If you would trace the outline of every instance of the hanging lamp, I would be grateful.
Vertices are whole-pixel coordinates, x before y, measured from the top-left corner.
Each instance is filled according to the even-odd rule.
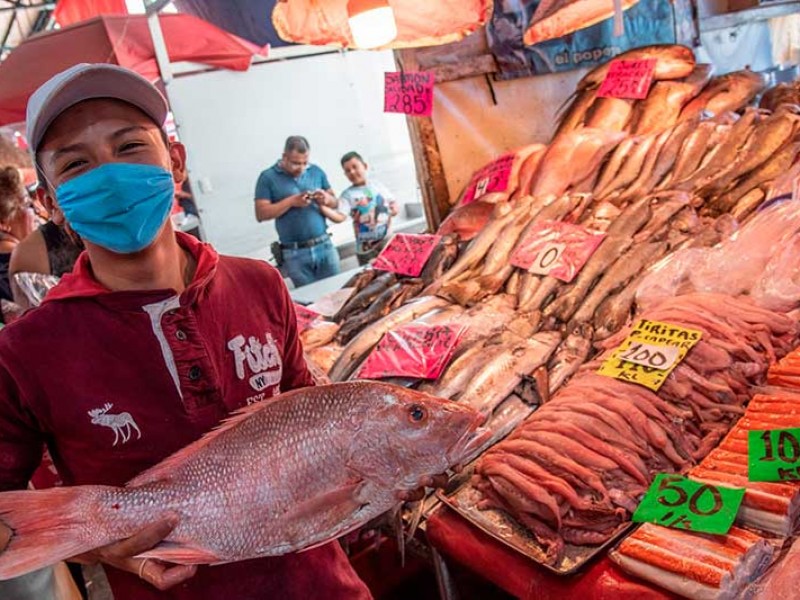
[[[389,4],[388,0],[348,0],[347,8],[348,16],[348,21],[355,46],[362,49],[370,49],[385,46],[397,38],[398,29],[393,10]]]

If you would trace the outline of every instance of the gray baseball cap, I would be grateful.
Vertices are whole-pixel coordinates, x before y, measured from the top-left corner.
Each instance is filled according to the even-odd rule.
[[[34,157],[48,128],[61,113],[80,102],[91,99],[108,98],[124,101],[138,108],[153,120],[159,127],[163,127],[169,109],[166,99],[153,85],[134,71],[112,64],[91,64],[83,63],[74,66],[54,76],[37,89],[30,97],[27,107],[27,139],[30,150]]]

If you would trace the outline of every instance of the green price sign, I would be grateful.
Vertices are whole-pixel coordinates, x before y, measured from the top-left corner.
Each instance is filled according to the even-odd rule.
[[[726,534],[732,526],[746,490],[715,486],[694,481],[679,475],[667,474],[658,474],[631,519],[635,522],[649,522],[668,527],[714,534]]]
[[[748,473],[750,481],[774,482],[779,481],[795,481],[800,480],[800,429],[759,430],[752,430],[748,432]]]

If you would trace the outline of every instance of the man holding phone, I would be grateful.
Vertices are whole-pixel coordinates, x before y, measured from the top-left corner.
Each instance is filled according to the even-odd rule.
[[[258,222],[275,219],[279,242],[272,245],[273,254],[284,276],[288,276],[297,288],[337,274],[340,270],[339,257],[327,231],[326,218],[336,222],[343,221],[346,217],[337,212],[338,201],[323,170],[317,166],[309,163],[310,146],[305,137],[291,135],[286,141],[282,158],[274,165],[260,173],[255,192],[255,211]]]

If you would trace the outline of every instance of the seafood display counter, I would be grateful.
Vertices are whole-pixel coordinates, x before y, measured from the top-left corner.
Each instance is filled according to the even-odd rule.
[[[800,221],[796,185],[800,172],[800,83],[768,88],[762,75],[746,70],[715,76],[712,65],[697,64],[692,50],[678,45],[634,49],[616,58],[647,70],[652,84],[638,100],[600,94],[613,64],[594,69],[582,79],[549,144],[532,144],[503,155],[477,171],[435,233],[396,242],[392,260],[384,256],[344,284],[351,291],[331,317],[304,319],[301,334],[310,362],[334,382],[371,377],[414,388],[480,411],[488,436],[469,459],[468,473],[442,496],[440,508],[425,513],[430,544],[519,597],[621,597],[670,597],[652,586],[690,598],[734,598],[769,584],[760,578],[779,571],[800,515],[800,490],[787,467],[784,480],[753,481],[748,474],[748,438],[756,430],[800,427],[800,395],[785,388],[793,383],[794,352],[800,343],[798,262],[800,255]],[[765,447],[800,461],[800,436],[762,439]]]
[[[634,580],[619,569],[608,558],[601,558],[588,566],[586,570],[578,575],[568,576],[556,575],[471,525],[450,509],[443,508],[431,515],[426,524],[428,542],[449,561],[457,563],[488,580],[512,596],[525,600],[562,600],[570,598],[621,600],[673,600],[679,597],[646,583]]]

